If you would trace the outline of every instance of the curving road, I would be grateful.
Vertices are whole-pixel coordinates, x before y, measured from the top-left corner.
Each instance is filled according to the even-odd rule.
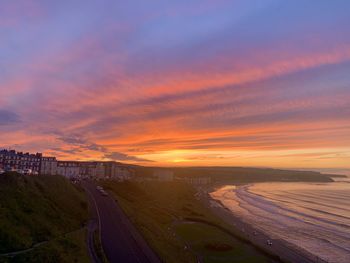
[[[129,220],[120,207],[114,200],[114,199],[108,196],[103,196],[96,188],[96,184],[90,181],[84,181],[82,184],[86,191],[93,197],[88,199],[92,202],[91,207],[95,207],[98,216],[101,236],[102,245],[107,258],[112,263],[159,263],[161,262],[157,256],[138,232]]]

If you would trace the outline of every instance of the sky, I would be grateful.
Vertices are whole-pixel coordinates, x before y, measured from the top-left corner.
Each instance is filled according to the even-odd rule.
[[[285,168],[350,168],[350,0],[291,1],[269,0],[186,0],[166,1],[64,0],[60,1],[40,0],[0,0],[0,147],[52,155],[61,160],[110,160],[147,165],[176,166],[204,165],[209,166],[257,166]]]

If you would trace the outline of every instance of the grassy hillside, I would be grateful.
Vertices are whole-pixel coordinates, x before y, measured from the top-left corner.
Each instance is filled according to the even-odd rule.
[[[195,190],[189,185],[178,182],[146,182],[142,183],[130,182],[119,183],[107,181],[103,183],[104,188],[112,192],[129,217],[143,234],[148,242],[156,251],[163,261],[168,263],[195,262],[200,259],[206,262],[251,262],[271,262],[270,259],[245,242],[241,241],[237,233],[224,223],[217,217],[200,201],[195,198]],[[219,228],[224,227],[233,233],[231,235]]]
[[[0,176],[0,254],[27,249],[41,242],[49,241],[27,253],[21,254],[13,258],[0,257],[0,261],[21,262],[72,262],[74,257],[80,256],[77,262],[87,262],[85,242],[86,229],[84,228],[84,224],[87,220],[88,216],[87,204],[84,192],[77,188],[64,178],[59,176],[24,176],[16,174],[5,174]]]
[[[230,167],[177,167],[173,168],[167,168],[174,171],[174,175],[177,177],[188,177],[190,176],[195,177],[202,176],[211,177],[212,182],[218,182],[245,183],[256,182],[279,181],[285,181],[296,182],[300,181],[307,182],[332,182],[332,175],[319,173],[320,172],[306,171],[284,170],[277,169],[263,168]],[[139,176],[152,176],[156,167],[140,167],[136,167],[136,174]]]

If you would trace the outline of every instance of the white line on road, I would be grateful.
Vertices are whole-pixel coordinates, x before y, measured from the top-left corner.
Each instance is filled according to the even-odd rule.
[[[89,187],[85,187],[86,190],[92,198],[93,201],[97,212],[98,219],[99,231],[98,230],[99,234],[99,238],[102,250],[103,250],[104,255],[106,255],[103,247],[102,242],[101,231],[102,233],[101,222],[99,208],[98,209],[97,203],[93,195],[89,189],[87,188]]]

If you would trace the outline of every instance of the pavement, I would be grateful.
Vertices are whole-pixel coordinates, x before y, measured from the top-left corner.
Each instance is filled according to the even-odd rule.
[[[150,247],[130,221],[116,201],[111,197],[102,195],[96,188],[97,185],[91,181],[85,181],[81,183],[90,196],[89,201],[92,202],[91,207],[95,207],[98,219],[98,223],[100,230],[102,247],[106,256],[110,263],[159,263],[161,262],[158,257]]]

